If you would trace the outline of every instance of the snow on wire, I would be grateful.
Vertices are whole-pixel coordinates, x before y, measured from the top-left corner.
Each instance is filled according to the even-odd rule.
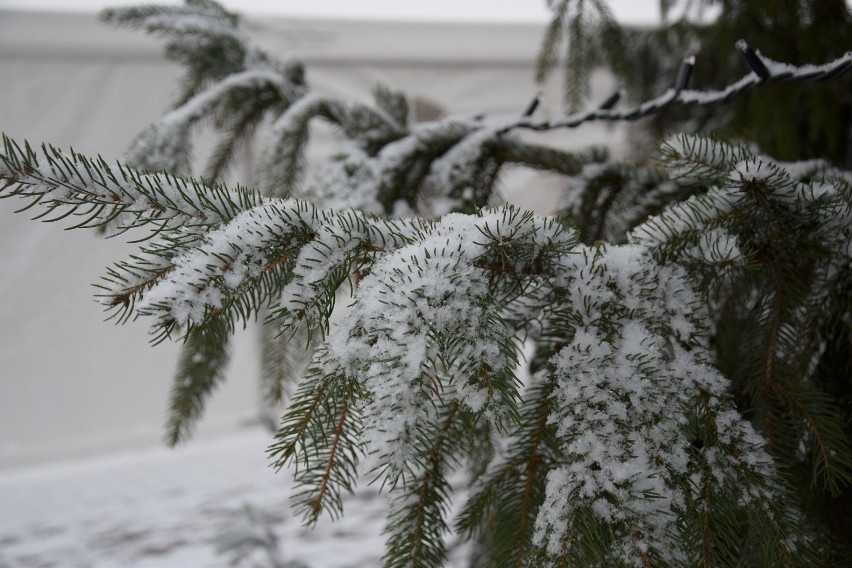
[[[736,46],[753,71],[720,90],[690,90],[679,84],[657,96],[628,109],[612,110],[612,97],[598,108],[571,115],[544,120],[534,120],[526,116],[502,128],[502,133],[517,129],[527,129],[542,131],[563,128],[575,128],[587,122],[598,120],[607,121],[631,121],[654,115],[671,106],[695,105],[708,107],[727,103],[755,88],[778,82],[801,82],[829,80],[845,73],[852,67],[852,50],[839,58],[821,65],[809,65],[797,66],[772,60],[751,50],[741,39]],[[681,69],[690,68],[694,61],[694,56],[687,56]]]

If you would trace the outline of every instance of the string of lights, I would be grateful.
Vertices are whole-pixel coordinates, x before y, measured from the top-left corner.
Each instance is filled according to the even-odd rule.
[[[772,60],[761,55],[743,40],[739,40],[735,46],[751,69],[750,73],[720,90],[692,90],[686,89],[696,61],[695,54],[687,54],[682,63],[674,86],[658,96],[627,109],[620,110],[614,109],[623,92],[618,91],[596,108],[571,115],[536,120],[526,113],[518,119],[502,127],[497,133],[501,134],[517,129],[525,129],[541,131],[563,128],[575,128],[590,121],[631,121],[656,114],[669,107],[695,105],[708,107],[727,103],[752,89],[779,82],[796,82],[823,81],[842,75],[852,67],[852,50],[841,57],[821,65],[809,65],[797,66]]]

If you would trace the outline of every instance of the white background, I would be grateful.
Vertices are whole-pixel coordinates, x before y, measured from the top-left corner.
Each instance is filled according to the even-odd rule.
[[[279,16],[353,18],[366,19],[412,19],[425,20],[537,22],[548,19],[548,11],[544,0],[310,0],[219,0],[230,9],[245,14],[274,14]],[[139,4],[139,0],[0,0],[0,8],[95,10],[110,6]],[[652,24],[659,21],[659,0],[610,0],[610,4],[618,19],[625,23],[642,24]],[[162,0],[155,2],[160,4],[178,3],[173,0]]]

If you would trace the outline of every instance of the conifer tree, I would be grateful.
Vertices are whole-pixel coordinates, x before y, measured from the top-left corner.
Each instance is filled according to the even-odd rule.
[[[237,18],[211,0],[187,0],[183,6],[149,6],[106,11],[103,19],[163,36],[167,54],[187,67],[174,107],[137,138],[124,162],[113,164],[43,145],[40,150],[5,137],[0,155],[0,197],[25,199],[41,219],[71,218],[75,227],[142,235],[140,252],[110,267],[100,283],[99,299],[120,323],[140,318],[150,323],[154,341],[183,340],[166,437],[173,444],[185,439],[221,379],[232,331],[261,316],[268,331],[264,370],[266,393],[275,402],[292,394],[269,451],[276,465],[295,478],[294,506],[307,523],[344,514],[341,498],[363,480],[377,480],[391,495],[384,566],[441,566],[446,557],[445,536],[451,529],[474,543],[473,566],[763,566],[836,565],[852,558],[843,524],[852,472],[848,401],[835,395],[848,390],[852,311],[852,176],[824,162],[780,163],[750,146],[702,135],[671,135],[660,148],[661,169],[616,163],[601,151],[575,153],[525,142],[517,132],[572,127],[590,120],[626,120],[651,115],[669,107],[705,108],[774,83],[834,78],[852,67],[852,53],[802,68],[773,61],[741,44],[751,70],[718,91],[688,90],[689,62],[672,88],[634,108],[615,110],[610,101],[594,110],[542,120],[527,115],[510,121],[457,117],[410,125],[405,95],[377,86],[372,105],[343,102],[310,90],[307,71],[298,62],[278,60],[251,45],[239,30]],[[493,184],[506,164],[520,164],[565,174],[570,186],[558,214],[546,218],[498,201]],[[258,188],[230,188],[218,182],[242,142],[265,124]],[[303,164],[311,120],[329,121],[343,133],[340,149],[315,176],[306,176]],[[193,126],[214,120],[220,139],[201,176],[194,177],[190,161]],[[534,347],[523,382],[518,371],[524,341]],[[468,491],[454,496],[450,479],[463,471]],[[550,2],[556,11],[582,9],[583,2]],[[605,25],[612,26],[602,2],[592,2]],[[449,515],[452,498],[463,499],[457,518]]]

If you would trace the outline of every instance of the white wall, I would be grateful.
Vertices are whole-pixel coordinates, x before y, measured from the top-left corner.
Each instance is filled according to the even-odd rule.
[[[119,240],[104,240],[91,231],[63,231],[62,223],[46,224],[28,221],[34,213],[12,214],[24,202],[0,201],[0,468],[159,443],[177,348],[176,343],[150,347],[144,322],[119,326],[103,321],[105,314],[93,300],[94,284],[110,264],[128,256],[135,248]],[[119,157],[133,136],[165,108],[180,70],[162,59],[157,44],[131,33],[104,29],[92,16],[74,15],[0,13],[0,74],[7,79],[0,80],[0,129],[19,141],[46,142],[113,160]],[[257,358],[253,341],[241,341],[233,362],[235,375],[213,400],[212,411],[200,433],[210,435],[233,429],[239,420],[254,413]]]
[[[27,220],[31,213],[12,214],[23,203],[0,200],[0,469],[150,445],[159,444],[177,346],[171,343],[150,347],[144,320],[118,327],[102,321],[105,313],[92,300],[95,283],[107,266],[135,250],[121,241],[101,239],[91,231],[62,231],[62,224],[41,224]],[[20,141],[45,142],[112,160],[119,157],[134,135],[165,110],[180,70],[160,57],[159,43],[139,33],[112,29],[98,23],[93,15],[0,11],[0,130]],[[388,23],[274,20],[247,20],[245,30],[274,54],[299,53],[308,61],[308,79],[316,90],[345,98],[366,99],[373,84],[381,81],[436,102],[451,112],[485,112],[493,116],[521,113],[537,89],[532,82],[532,63],[542,31],[537,26]],[[234,429],[257,412],[257,341],[252,328],[238,340],[229,380],[215,395],[198,435],[211,436]],[[560,181],[546,180],[526,170],[509,174],[509,194],[532,196],[527,204],[545,211],[553,201]],[[545,135],[566,148],[622,140],[622,132],[593,125],[576,132]],[[606,75],[595,77],[595,96],[602,101],[613,89]],[[542,111],[556,111],[559,96],[551,88]]]

